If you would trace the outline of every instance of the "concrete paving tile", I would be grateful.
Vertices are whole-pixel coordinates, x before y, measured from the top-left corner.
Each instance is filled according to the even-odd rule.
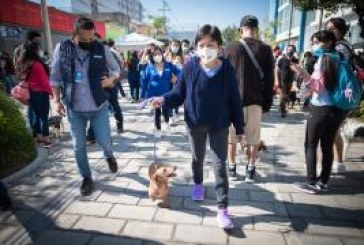
[[[327,244],[334,245],[342,245],[341,239],[328,236],[315,236],[307,234],[289,233],[285,234],[286,242],[287,240],[287,245],[329,245]]]
[[[158,209],[154,220],[157,222],[171,223],[186,224],[201,224],[202,222],[202,213],[201,211],[181,210]]]
[[[284,245],[286,244],[282,234],[269,232],[255,231],[254,231],[245,230],[241,232],[239,231],[233,231],[231,236],[230,234],[229,239],[229,245],[241,245],[260,244],[280,245]]]
[[[77,229],[82,230],[99,232],[105,234],[119,234],[121,230],[125,223],[125,221],[120,219],[101,218],[97,217],[92,217],[84,216],[78,220],[73,229]]]
[[[200,244],[226,244],[227,238],[226,234],[223,230],[216,227],[195,226],[193,225],[177,225],[174,237],[173,239],[174,241],[191,243]]]
[[[73,232],[57,230],[50,230],[43,232],[36,240],[35,244],[40,245],[50,245],[48,244],[57,245],[65,245],[63,244],[72,245],[82,245],[87,243],[91,236],[90,234],[78,232]]]
[[[65,213],[80,215],[100,216],[106,216],[106,215],[110,210],[112,206],[112,204],[108,203],[101,203],[75,201],[66,209]]]
[[[322,234],[327,235],[342,236],[359,237],[363,237],[363,235],[356,224],[351,222],[343,221],[324,220],[314,219],[306,219],[306,221],[308,225],[307,229],[310,234]]]
[[[139,220],[152,221],[157,209],[156,207],[149,207],[135,206],[131,206],[118,204],[113,207],[108,216],[114,218],[132,219]]]
[[[135,239],[128,237],[123,237],[104,236],[100,236],[93,238],[89,245],[118,245],[122,244],[133,245],[142,245],[142,243],[143,241],[139,239]]]
[[[171,240],[174,225],[172,224],[154,223],[147,222],[133,221],[128,221],[122,233],[124,235],[137,238],[148,239],[157,240],[157,241],[161,240],[166,241]]]

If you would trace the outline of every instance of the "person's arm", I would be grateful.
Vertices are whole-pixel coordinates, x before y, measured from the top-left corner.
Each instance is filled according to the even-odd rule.
[[[244,119],[243,111],[242,106],[242,102],[239,91],[235,73],[233,68],[231,66],[230,68],[230,72],[228,72],[228,81],[224,81],[229,84],[229,99],[230,121],[231,121],[236,131],[236,135],[243,135],[244,133],[243,125]]]
[[[108,78],[104,78],[102,82],[103,83],[103,87],[112,87],[117,82],[119,77],[120,77],[120,67],[118,63],[111,52],[109,48],[104,46],[105,54],[106,61],[109,72],[109,76]]]
[[[182,105],[186,97],[186,92],[187,88],[186,83],[186,74],[187,68],[184,68],[181,72],[181,73],[178,77],[176,84],[176,85],[172,91],[164,95],[163,96],[164,100],[164,104],[169,108],[174,108],[179,106]]]
[[[52,88],[53,92],[53,97],[56,108],[56,110],[59,114],[63,115],[65,112],[64,106],[61,101],[61,94],[63,86],[63,81],[60,68],[60,44],[57,44],[57,45],[54,51],[53,57],[53,61],[51,67],[50,80],[50,84]]]
[[[147,66],[145,69],[145,73],[143,77],[142,75],[142,85],[141,98],[144,98],[145,99],[147,95],[147,91],[150,81],[150,70]]]
[[[266,46],[264,52],[265,50],[265,56],[263,60],[263,69],[264,73],[263,86],[263,92],[264,100],[263,111],[269,111],[271,107],[273,100],[274,80],[275,80],[274,71],[275,71],[274,64],[274,58],[271,50],[270,47]]]

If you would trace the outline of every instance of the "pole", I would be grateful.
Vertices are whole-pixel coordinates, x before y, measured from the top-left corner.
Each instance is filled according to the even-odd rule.
[[[164,0],[162,1],[163,5],[163,8],[158,10],[163,12],[164,24],[164,28],[165,36],[167,36],[167,19],[166,12],[168,11],[172,11],[168,8],[166,7],[168,6],[166,0]]]
[[[320,8],[319,24],[319,30],[323,29],[322,28],[323,14],[323,8]]]
[[[288,41],[288,45],[290,45],[291,39],[291,31],[292,27],[293,15],[293,9],[294,11],[293,6],[293,1],[291,0],[290,2],[291,8],[290,15],[289,26]]]
[[[47,0],[41,0],[41,12],[42,18],[43,30],[45,34],[46,49],[48,53],[48,57],[52,57],[52,43],[51,32],[50,28],[48,12],[47,5]]]

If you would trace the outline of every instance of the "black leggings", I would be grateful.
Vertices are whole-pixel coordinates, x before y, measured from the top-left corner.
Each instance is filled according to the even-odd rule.
[[[333,160],[333,145],[336,132],[338,129],[344,118],[344,112],[336,107],[330,106],[310,106],[310,112],[308,116],[306,129],[305,142],[305,150],[307,170],[307,180],[309,184],[315,184],[317,180],[321,180],[323,183],[327,183],[330,177]],[[320,175],[317,179],[316,167],[317,161],[317,148],[319,141],[322,149],[322,170]]]
[[[168,108],[162,107],[163,108],[159,108],[155,109],[155,125],[157,129],[157,130],[161,130],[161,115],[163,112],[163,116],[166,123],[170,122],[169,121],[170,114],[169,116],[169,114],[170,112]]]

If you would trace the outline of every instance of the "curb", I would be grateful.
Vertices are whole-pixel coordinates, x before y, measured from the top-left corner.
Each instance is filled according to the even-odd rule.
[[[5,184],[10,184],[8,183],[13,182],[29,174],[34,171],[48,159],[48,154],[47,149],[46,149],[42,147],[37,147],[37,156],[30,164],[2,180]]]

